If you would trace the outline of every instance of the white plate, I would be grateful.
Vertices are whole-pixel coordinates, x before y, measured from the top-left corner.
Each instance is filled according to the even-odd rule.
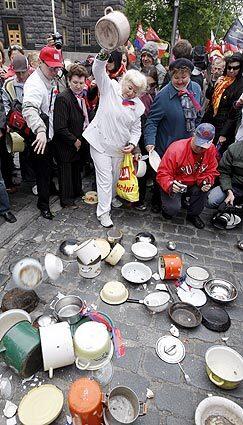
[[[149,162],[152,168],[157,172],[159,166],[161,161],[161,159],[157,152],[154,150],[149,152]]]
[[[241,219],[238,215],[232,214],[231,213],[231,218],[226,227],[227,230],[235,228],[237,225],[241,223]]]
[[[184,359],[185,355],[185,347],[183,343],[177,338],[173,336],[169,335],[166,335],[160,338],[159,338],[156,344],[156,352],[159,357],[165,362],[173,364],[181,362]]]
[[[150,268],[142,263],[136,262],[131,262],[124,265],[121,270],[122,276],[128,281],[137,284],[145,283],[146,282],[152,277],[152,272]]]
[[[20,322],[25,321],[27,321],[31,323],[31,318],[29,314],[25,311],[21,309],[12,309],[0,314],[0,341],[4,336],[12,327]]]
[[[131,249],[133,253],[136,258],[143,261],[147,261],[152,259],[156,256],[157,252],[157,247],[154,245],[150,243],[146,242],[137,242],[132,245]]]
[[[177,291],[178,296],[182,302],[185,302],[190,304],[196,307],[200,307],[207,303],[207,299],[206,294],[202,291],[203,290],[191,288],[190,291],[188,286],[188,290],[182,289],[180,286]]]

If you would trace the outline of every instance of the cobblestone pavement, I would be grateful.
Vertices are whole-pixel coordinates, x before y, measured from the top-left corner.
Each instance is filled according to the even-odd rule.
[[[79,276],[77,264],[65,262],[63,275],[53,284],[44,273],[44,281],[36,290],[41,302],[30,316],[34,319],[49,309],[49,305],[59,292],[66,294],[77,294],[88,303],[96,304],[99,311],[108,313],[122,332],[126,345],[126,357],[114,360],[114,375],[111,385],[124,384],[135,390],[140,400],[145,401],[147,387],[154,391],[155,397],[147,401],[148,414],[138,419],[136,424],[157,425],[190,425],[194,423],[194,413],[199,402],[210,394],[226,397],[236,402],[243,407],[243,383],[237,389],[229,391],[221,390],[210,382],[206,375],[204,355],[208,347],[217,344],[230,346],[243,355],[242,339],[243,323],[243,294],[242,290],[243,270],[243,253],[236,248],[236,241],[242,238],[242,227],[229,231],[215,231],[210,224],[211,212],[206,211],[202,216],[208,224],[204,230],[198,230],[190,225],[186,225],[184,211],[172,222],[162,220],[160,216],[147,211],[140,212],[129,209],[113,210],[114,224],[124,232],[123,242],[126,252],[119,264],[115,267],[102,263],[102,273],[95,279],[84,279]],[[142,298],[149,292],[155,289],[156,282],[152,279],[147,288],[128,284],[121,276],[121,266],[127,262],[135,260],[130,250],[135,236],[141,230],[152,231],[156,238],[159,252],[167,252],[166,241],[173,240],[178,243],[178,249],[189,251],[198,255],[198,261],[183,255],[184,271],[188,265],[201,265],[206,267],[212,276],[225,278],[233,282],[239,290],[239,296],[234,303],[226,308],[232,320],[231,328],[225,333],[216,333],[208,330],[202,325],[191,331],[180,330],[180,339],[185,343],[186,355],[182,363],[186,372],[190,375],[191,385],[187,384],[178,366],[165,363],[156,356],[155,346],[159,337],[168,334],[171,323],[166,312],[153,315],[142,305],[126,303],[119,306],[109,306],[100,301],[99,294],[102,287],[107,281],[116,279],[125,283],[130,291],[130,296]],[[13,210],[17,215],[18,221],[15,225],[0,222],[0,259],[1,263],[0,300],[6,291],[14,286],[8,268],[19,259],[29,256],[39,259],[43,265],[45,252],[57,253],[60,242],[70,236],[83,240],[92,237],[106,237],[106,231],[98,223],[95,217],[95,207],[84,204],[76,210],[61,210],[57,198],[52,199],[55,217],[52,222],[39,217],[35,204],[36,198],[25,188],[12,198]],[[41,382],[55,384],[64,391],[65,401],[70,383],[84,374],[73,365],[56,371],[51,382],[45,372],[40,372],[36,375]],[[31,387],[30,382],[23,385],[19,377],[1,362],[0,373],[8,377],[12,376],[13,394],[13,402],[18,403]],[[68,410],[66,400],[63,412],[54,423],[60,425],[65,425]],[[153,272],[157,272],[157,258],[147,263]],[[0,400],[0,424],[6,424],[6,420],[2,415],[2,409],[5,403]],[[222,337],[229,337],[226,343]]]

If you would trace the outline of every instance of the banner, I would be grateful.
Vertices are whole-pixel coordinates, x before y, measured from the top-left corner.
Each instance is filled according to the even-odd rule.
[[[146,42],[145,34],[144,32],[141,24],[139,24],[137,28],[136,39],[135,37],[134,46],[140,51]]]
[[[149,27],[146,32],[145,39],[146,37],[146,41],[152,41],[159,42],[161,41],[159,37],[155,31],[152,27]]]
[[[224,38],[225,43],[231,45],[236,46],[238,49],[243,50],[243,23],[241,18],[237,18],[233,24],[231,26],[227,32]]]

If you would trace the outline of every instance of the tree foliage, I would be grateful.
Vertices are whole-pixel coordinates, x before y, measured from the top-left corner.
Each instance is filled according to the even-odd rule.
[[[222,38],[237,16],[241,6],[241,0],[180,0],[178,28],[181,38],[187,38],[193,45],[204,44],[206,40],[210,38],[210,33],[212,29],[217,35],[217,39]],[[141,22],[145,31],[151,25],[161,38],[170,42],[173,21],[174,5],[174,0],[126,0],[126,5],[125,10],[131,25],[131,38],[135,38],[137,24]]]

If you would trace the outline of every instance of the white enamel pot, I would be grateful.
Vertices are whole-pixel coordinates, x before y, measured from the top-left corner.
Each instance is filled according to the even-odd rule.
[[[81,276],[85,278],[91,279],[98,276],[101,272],[101,254],[94,262],[88,265],[83,264],[81,260],[77,257],[80,277]]]
[[[194,266],[192,267],[187,268],[186,273],[186,278],[185,280],[188,285],[194,288],[198,289],[202,289],[204,285],[204,283],[208,280],[209,276],[209,274],[205,268]]]
[[[109,255],[105,258],[105,261],[111,265],[114,266],[119,262],[123,255],[124,255],[125,251],[124,247],[118,243],[117,243],[111,251]]]
[[[39,328],[43,361],[45,371],[49,371],[49,377],[52,378],[54,369],[62,367],[73,364],[75,360],[74,349],[70,326],[67,322],[61,322],[45,327],[41,327]]]
[[[101,254],[100,249],[96,246],[95,241],[94,239],[89,239],[81,244],[76,252],[77,257],[79,258],[84,265],[88,265],[92,263],[99,258]]]
[[[105,16],[99,19],[95,26],[95,36],[98,43],[101,47],[110,51],[115,50],[116,48],[125,44],[129,38],[130,34],[130,25],[128,20],[122,12],[118,11],[113,11],[112,7],[107,7],[104,12]]]

